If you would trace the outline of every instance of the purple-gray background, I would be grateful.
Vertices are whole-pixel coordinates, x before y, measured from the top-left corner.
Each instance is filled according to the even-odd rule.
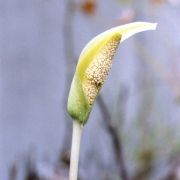
[[[47,159],[50,167],[57,159],[65,145],[69,148],[71,132],[71,120],[67,118],[66,106],[67,90],[70,85],[68,78],[72,78],[78,56],[85,45],[92,37],[107,29],[120,24],[133,21],[145,21],[158,23],[157,31],[150,31],[139,34],[124,42],[119,49],[115,57],[113,66],[107,81],[101,92],[104,100],[110,111],[114,125],[118,127],[123,140],[123,152],[129,174],[133,175],[139,165],[137,159],[139,152],[151,146],[155,155],[153,163],[155,168],[150,177],[157,179],[162,174],[160,170],[167,168],[166,160],[172,156],[174,152],[178,153],[180,149],[180,108],[179,104],[180,92],[180,7],[179,1],[159,1],[147,0],[141,1],[137,0],[133,1],[104,0],[94,1],[96,8],[94,14],[80,8],[85,1],[74,1],[74,13],[67,11],[68,1],[64,0],[0,0],[0,99],[1,104],[0,121],[0,179],[5,180],[9,179],[9,173],[11,166],[15,163],[18,168],[17,180],[24,180],[24,167],[23,162],[30,153],[37,163]],[[80,173],[86,179],[102,179],[105,175],[111,179],[115,179],[117,175],[112,146],[112,140],[104,127],[101,113],[97,104],[95,104],[93,111],[87,124],[84,129],[81,152]],[[119,95],[124,90],[126,100],[119,99]],[[68,37],[65,28],[72,28]],[[74,52],[74,58],[70,57],[72,48]],[[123,111],[123,118],[119,118],[122,114],[118,114]],[[69,13],[70,20],[66,17]]]

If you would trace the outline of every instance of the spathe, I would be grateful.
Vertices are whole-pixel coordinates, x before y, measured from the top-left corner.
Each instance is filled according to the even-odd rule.
[[[85,124],[88,118],[91,111],[92,107],[101,88],[105,81],[109,71],[111,67],[112,61],[116,51],[120,43],[121,43],[128,38],[137,33],[149,30],[155,30],[157,25],[156,23],[139,22],[135,22],[124,25],[112,28],[98,35],[89,42],[85,47],[80,55],[75,74],[72,83],[70,90],[68,101],[68,111],[72,118],[78,121],[81,125]]]

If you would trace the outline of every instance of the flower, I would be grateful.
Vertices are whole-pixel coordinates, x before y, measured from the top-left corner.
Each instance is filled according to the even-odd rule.
[[[71,87],[70,89],[67,108],[69,113],[72,118],[76,120],[83,126],[87,121],[92,108],[98,94],[107,77],[111,67],[113,58],[118,47],[124,40],[137,33],[148,30],[155,30],[157,24],[155,23],[139,22],[135,22],[124,25],[112,28],[100,34],[91,40],[85,47],[81,53],[79,59],[74,77],[72,81]]]

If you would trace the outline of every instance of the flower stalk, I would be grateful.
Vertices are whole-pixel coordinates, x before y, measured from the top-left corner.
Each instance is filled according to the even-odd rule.
[[[82,127],[79,123],[78,121],[74,120],[73,121],[73,125],[72,142],[71,150],[70,167],[69,180],[77,180],[78,174],[78,166],[80,150],[81,136],[83,127],[82,129]]]

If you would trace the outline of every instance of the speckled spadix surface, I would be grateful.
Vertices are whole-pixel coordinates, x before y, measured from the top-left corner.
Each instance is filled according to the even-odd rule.
[[[68,103],[68,112],[73,119],[78,121],[83,126],[86,122],[92,109],[94,103],[99,92],[107,77],[110,70],[115,53],[120,43],[122,43],[124,40],[137,33],[148,30],[156,30],[156,23],[136,22],[125,25],[116,27],[102,33],[97,36],[90,41],[85,47],[80,55],[76,70],[72,82],[69,94]]]

